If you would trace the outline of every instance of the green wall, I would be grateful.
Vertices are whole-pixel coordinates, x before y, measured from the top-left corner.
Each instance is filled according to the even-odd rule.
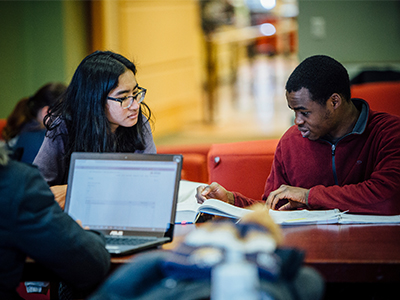
[[[87,1],[64,1],[54,0],[52,1],[0,1],[0,91],[0,118],[6,118],[12,110],[15,105],[21,98],[32,95],[38,88],[51,81],[60,81],[67,84],[74,70],[84,56],[88,54],[89,45],[87,20],[89,10]]]
[[[299,0],[299,59],[302,60],[310,55],[319,54],[329,55],[340,61],[349,69],[349,73],[354,72],[363,67],[368,66],[383,68],[399,68],[400,60],[400,1],[371,0],[365,1],[325,0]],[[321,26],[325,29],[324,34],[320,32]]]

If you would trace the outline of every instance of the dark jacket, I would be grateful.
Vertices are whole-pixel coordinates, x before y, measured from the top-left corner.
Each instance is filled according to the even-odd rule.
[[[57,275],[65,282],[75,288],[83,290],[91,289],[103,279],[107,273],[110,265],[110,257],[105,247],[104,238],[96,233],[84,230],[71,218],[61,210],[60,206],[55,201],[52,193],[37,169],[32,166],[14,161],[10,161],[6,166],[0,165],[0,295],[0,299],[11,299],[16,298],[15,290],[19,283],[27,256],[42,264]]]

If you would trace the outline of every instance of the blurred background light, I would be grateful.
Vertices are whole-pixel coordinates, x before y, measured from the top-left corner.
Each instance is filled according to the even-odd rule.
[[[261,5],[266,9],[269,10],[275,7],[276,3],[276,0],[260,0]]]
[[[270,23],[265,23],[260,25],[260,32],[265,36],[271,36],[275,34],[276,33],[276,29],[274,25]]]

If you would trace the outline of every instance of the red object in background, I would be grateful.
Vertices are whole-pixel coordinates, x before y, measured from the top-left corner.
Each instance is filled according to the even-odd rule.
[[[400,116],[400,81],[392,81],[388,82],[371,82],[359,84],[355,84],[351,86],[351,98],[360,98],[366,100],[369,104],[371,110],[380,111],[386,112],[391,114]]]

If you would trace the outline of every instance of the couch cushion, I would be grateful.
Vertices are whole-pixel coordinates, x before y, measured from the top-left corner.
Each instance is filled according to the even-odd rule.
[[[208,155],[208,164],[209,178],[210,182],[217,182],[228,190],[239,192],[248,197],[255,199],[261,199],[263,193],[266,180],[270,172],[278,139],[271,139],[269,140],[262,140],[241,142],[221,144],[213,144]]]
[[[392,82],[376,82],[353,85],[351,87],[351,94],[352,98],[361,98],[365,100],[369,103],[371,110],[387,112],[388,113],[400,116],[400,81],[396,81]]]

